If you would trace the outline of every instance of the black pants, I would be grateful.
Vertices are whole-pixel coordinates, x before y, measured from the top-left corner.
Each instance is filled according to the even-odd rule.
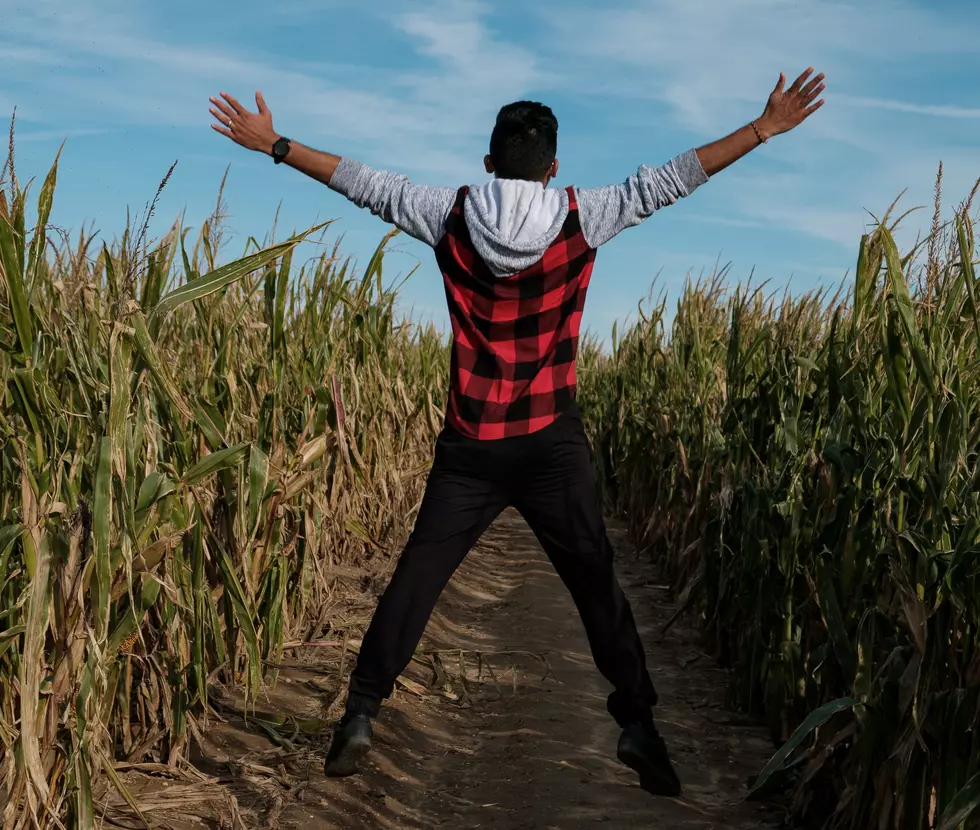
[[[583,621],[597,668],[615,689],[608,698],[608,711],[622,727],[634,720],[648,721],[657,697],[646,667],[645,655],[628,601],[614,573],[612,548],[607,536],[587,441],[579,413],[574,407],[548,428],[528,436],[492,441],[473,441],[448,428],[438,438],[434,461],[416,524],[369,626],[350,682],[348,711],[377,716],[382,701],[391,695],[395,679],[409,664],[441,592],[463,559],[500,513],[509,506],[516,506],[540,542],[574,600]]]

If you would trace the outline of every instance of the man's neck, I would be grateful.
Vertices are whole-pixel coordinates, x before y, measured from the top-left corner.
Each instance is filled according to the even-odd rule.
[[[507,178],[495,176],[495,180],[502,181],[513,181],[528,182],[540,185],[543,188],[547,188],[551,180],[551,176],[543,180],[531,180]]]

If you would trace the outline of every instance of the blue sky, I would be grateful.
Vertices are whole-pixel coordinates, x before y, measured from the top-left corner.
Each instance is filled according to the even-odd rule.
[[[440,186],[479,182],[490,128],[498,106],[520,97],[544,100],[560,119],[561,184],[600,185],[622,180],[643,163],[655,165],[737,128],[760,113],[780,70],[792,77],[810,63],[828,76],[827,106],[795,132],[775,139],[683,201],[617,238],[600,252],[584,324],[604,337],[615,319],[630,316],[655,281],[674,295],[686,276],[731,261],[731,275],[798,289],[838,284],[853,265],[860,232],[904,189],[906,207],[931,204],[936,167],[943,160],[948,205],[961,201],[980,172],[979,7],[973,0],[814,0],[808,3],[770,0],[558,0],[477,2],[473,0],[331,0],[119,2],[112,0],[5,0],[0,9],[0,117],[18,111],[18,171],[21,179],[43,175],[66,137],[53,222],[76,229],[88,221],[109,239],[123,230],[127,207],[139,213],[174,159],[180,164],[158,207],[158,233],[182,211],[195,227],[212,211],[219,183],[228,165],[229,256],[240,252],[248,235],[265,236],[279,208],[281,232],[333,217],[345,251],[364,263],[386,229],[378,220],[303,176],[235,146],[209,129],[208,96],[224,89],[244,101],[261,88],[273,113],[277,130],[299,141]],[[403,292],[403,306],[440,323],[446,319],[439,274],[424,247],[401,236],[386,263],[390,280],[422,264]],[[929,224],[930,209],[909,220],[907,236]]]

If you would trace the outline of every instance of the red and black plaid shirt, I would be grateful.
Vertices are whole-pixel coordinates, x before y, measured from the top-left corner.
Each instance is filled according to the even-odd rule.
[[[473,246],[462,209],[469,188],[462,187],[447,221],[446,232],[434,250],[443,275],[453,330],[450,388],[446,417],[447,425],[470,438],[489,440],[529,434],[549,426],[574,401],[576,385],[575,363],[582,313],[596,252],[585,242],[573,188],[568,188],[569,212],[560,233],[538,262],[513,276],[495,277]]]

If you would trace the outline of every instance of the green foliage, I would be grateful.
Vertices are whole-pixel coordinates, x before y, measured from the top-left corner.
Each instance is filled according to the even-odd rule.
[[[333,250],[296,269],[292,255],[309,232],[216,267],[221,229],[210,220],[191,249],[181,226],[143,253],[128,230],[114,246],[51,239],[46,225],[55,195],[56,164],[38,194],[35,228],[27,227],[28,193],[14,184],[0,196],[0,786],[6,801],[4,826],[96,827],[102,790],[117,783],[111,761],[175,763],[184,757],[213,682],[242,683],[253,700],[287,640],[329,635],[324,615],[339,567],[348,568],[399,544],[421,494],[448,370],[446,345],[436,332],[400,325],[381,275],[386,236],[360,279]],[[586,339],[579,360],[579,402],[586,413],[605,499],[628,517],[633,537],[662,564],[684,607],[698,610],[707,641],[732,672],[731,702],[766,717],[779,750],[755,782],[759,790],[794,772],[793,816],[831,828],[959,829],[977,821],[980,799],[980,585],[980,329],[972,225],[964,208],[953,227],[930,239],[925,281],[913,288],[914,256],[899,254],[887,221],[861,241],[853,287],[844,300],[817,295],[772,302],[756,289],[725,290],[726,271],[685,287],[668,333],[661,301],[626,332],[614,331],[612,355]]]
[[[284,640],[329,635],[322,611],[334,589],[336,566],[350,567],[400,543],[420,496],[447,370],[445,346],[436,332],[398,325],[392,292],[382,284],[383,249],[379,248],[363,281],[328,251],[297,269],[291,257],[298,243],[323,226],[215,268],[217,228],[209,221],[191,252],[179,225],[148,252],[133,250],[131,233],[92,256],[92,239],[56,243],[45,227],[54,196],[55,166],[41,188],[35,229],[25,231],[28,194],[14,183],[0,201],[0,788],[4,827],[36,817],[41,826],[95,827],[101,791],[114,780],[111,760],[176,762],[186,755],[194,721],[206,707],[209,682],[243,683],[252,700],[267,679],[266,662],[277,663]]]
[[[587,347],[580,398],[590,424],[608,500],[628,515],[633,537],[661,563],[687,608],[697,609],[709,644],[732,671],[731,702],[764,716],[781,751],[756,784],[790,765],[797,774],[791,809],[796,820],[836,829],[970,827],[979,819],[980,699],[980,358],[974,242],[966,208],[932,245],[917,289],[915,257],[900,255],[887,220],[862,241],[852,290],[844,299],[815,295],[771,301],[751,289],[723,290],[724,273],[686,287],[667,336],[662,303],[619,338],[612,357]]]

